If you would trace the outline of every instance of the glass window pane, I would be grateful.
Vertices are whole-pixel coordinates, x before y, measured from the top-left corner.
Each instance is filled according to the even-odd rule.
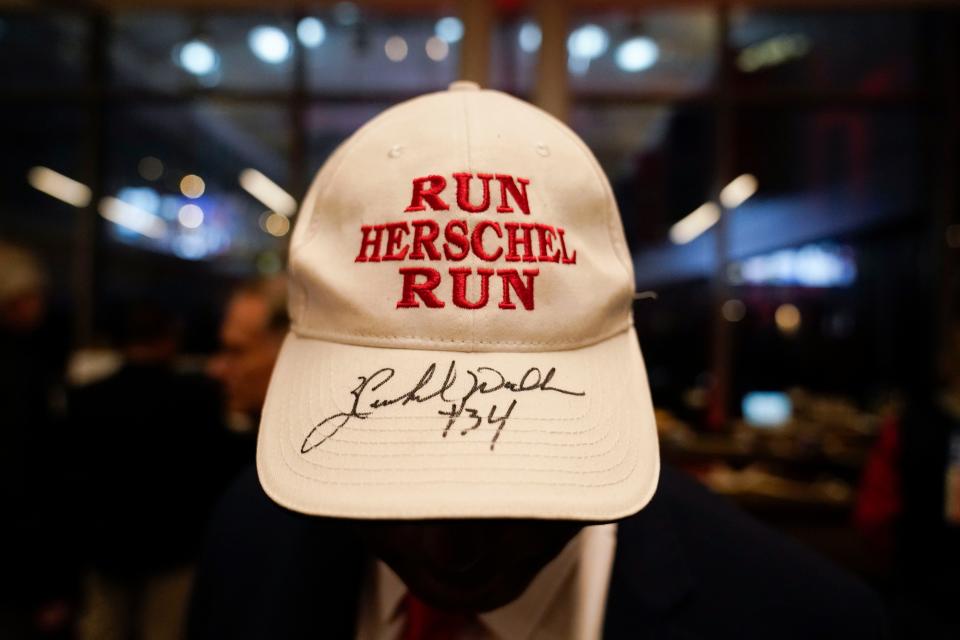
[[[36,252],[44,262],[53,282],[55,295],[63,295],[69,290],[73,239],[77,218],[81,213],[77,206],[84,206],[89,198],[88,162],[84,155],[84,132],[88,129],[85,111],[76,108],[31,106],[6,106],[0,109],[0,135],[9,149],[16,149],[16,153],[0,153],[0,205],[4,209],[0,219],[0,239],[20,244]],[[74,203],[63,202],[62,197]],[[39,167],[43,173],[35,173]]]
[[[169,91],[176,91],[197,88],[221,88],[239,90],[281,90],[291,88],[295,40],[293,23],[285,17],[267,13],[249,13],[196,17],[183,14],[149,12],[145,13],[122,13],[114,17],[110,56],[112,82],[117,86]]]
[[[386,103],[364,102],[360,103],[328,104],[316,104],[308,110],[306,118],[307,135],[309,140],[308,157],[308,181],[312,178],[335,148],[365,123],[390,106]]]
[[[59,88],[76,87],[87,77],[89,35],[88,22],[82,15],[64,13],[52,13],[41,15],[26,13],[0,13],[0,75],[6,88]]]
[[[748,173],[756,176],[758,191],[733,212],[730,222],[730,251],[737,257],[861,229],[898,216],[915,214],[923,205],[919,193],[921,158],[919,120],[911,111],[868,111],[849,109],[822,109],[807,111],[756,108],[740,110],[737,119],[736,174]]]
[[[731,330],[735,360],[732,394],[734,412],[738,409],[745,394],[759,390],[802,388],[823,392],[858,393],[876,383],[878,360],[871,337],[878,329],[874,313],[863,313],[855,292],[848,288],[821,287],[814,290],[803,290],[796,287],[751,286],[732,289],[732,295],[742,303],[740,319],[732,324]],[[859,290],[883,289],[882,283],[869,282]],[[838,247],[853,252],[849,246]]]
[[[251,273],[261,252],[279,251],[285,245],[286,225],[276,218],[270,227],[264,214],[270,207],[241,188],[240,175],[253,168],[283,188],[289,189],[288,149],[290,136],[287,110],[281,106],[248,104],[242,105],[207,101],[187,106],[143,106],[116,108],[110,116],[108,173],[106,177],[106,195],[124,202],[117,206],[116,220],[105,223],[107,236],[116,243],[193,260],[219,260]],[[137,224],[138,215],[150,222],[146,234]],[[130,206],[147,214],[129,214]]]
[[[640,106],[632,105],[591,106],[581,105],[573,110],[572,125],[593,151],[610,180],[616,197],[630,245],[633,249],[662,242],[670,225],[708,200],[714,165],[714,121],[712,115],[703,109],[677,106]]]
[[[347,21],[335,7],[329,14],[316,14],[310,17],[323,25],[323,38],[312,46],[306,46],[308,85],[311,89],[322,91],[374,93],[400,92],[414,94],[444,88],[456,78],[462,34],[461,22],[452,16],[440,14],[394,16],[360,11]],[[313,34],[317,34],[316,23],[307,23],[314,25]]]
[[[717,32],[715,12],[711,9],[685,9],[679,10],[646,12],[640,11],[623,11],[612,13],[584,15],[574,20],[567,42],[568,62],[571,88],[577,92],[670,92],[674,93],[703,91],[711,87],[716,70],[716,44]]]
[[[745,89],[773,88],[823,90],[847,90],[865,94],[879,94],[913,87],[917,78],[918,19],[916,13],[867,11],[819,13],[794,12],[778,13],[741,9],[731,15],[730,42],[735,58],[734,80]]]
[[[658,409],[668,409],[678,418],[692,425],[703,422],[702,407],[690,405],[690,398],[706,385],[711,364],[712,308],[711,283],[705,279],[698,279],[671,286],[661,282],[656,286],[657,300],[641,300],[635,303],[634,319],[642,348],[650,385]]]
[[[518,95],[528,95],[533,91],[539,51],[542,35],[538,24],[531,16],[499,23],[493,35],[490,70],[492,87]]]

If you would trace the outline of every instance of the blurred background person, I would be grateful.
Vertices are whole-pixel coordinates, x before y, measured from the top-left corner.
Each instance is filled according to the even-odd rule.
[[[899,606],[906,610],[900,618],[927,621],[900,632],[917,633],[927,637],[960,638],[960,612],[956,608],[957,578],[960,573],[960,321],[949,326],[939,361],[940,367],[938,380],[912,397],[898,425],[901,445],[897,459],[902,479],[902,510],[897,521],[896,563]]]
[[[0,637],[28,634],[63,634],[69,631],[75,589],[70,552],[74,547],[70,540],[61,540],[62,527],[69,522],[64,515],[68,503],[61,483],[70,479],[61,471],[68,454],[62,445],[63,373],[69,336],[49,315],[47,277],[38,259],[28,249],[0,242],[0,436],[0,498],[5,514],[0,536]]]
[[[154,303],[133,303],[124,312],[118,333],[123,366],[103,379],[72,390],[69,403],[72,456],[77,476],[77,522],[71,529],[83,539],[82,554],[86,566],[83,605],[79,628],[82,638],[178,638],[198,546],[208,512],[222,485],[224,454],[221,444],[221,406],[216,387],[201,374],[178,372],[174,361],[179,352],[180,324],[172,313]]]
[[[220,331],[221,349],[208,362],[207,373],[221,383],[225,397],[225,404],[232,429],[237,432],[255,435],[271,374],[289,323],[286,305],[286,280],[283,276],[250,281],[237,287],[228,301]],[[249,437],[250,461],[253,454],[253,437]]]

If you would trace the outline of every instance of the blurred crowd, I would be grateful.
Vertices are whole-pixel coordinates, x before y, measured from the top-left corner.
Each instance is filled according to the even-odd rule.
[[[129,299],[111,321],[110,344],[71,352],[69,326],[50,306],[44,268],[26,249],[0,244],[0,395],[4,413],[0,490],[7,513],[0,543],[4,570],[0,579],[0,637],[177,638],[185,617],[193,571],[208,516],[228,481],[253,460],[258,416],[276,355],[286,331],[285,282],[281,279],[242,283],[230,296],[222,317],[220,351],[202,362],[186,357],[181,348],[182,320],[161,300]]]

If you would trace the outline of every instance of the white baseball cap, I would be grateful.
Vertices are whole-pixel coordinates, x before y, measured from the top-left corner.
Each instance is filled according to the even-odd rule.
[[[280,352],[262,415],[257,454],[258,475],[265,492],[280,505],[311,515],[365,519],[513,518],[613,520],[638,512],[652,498],[659,475],[658,443],[647,378],[632,320],[634,277],[620,217],[608,182],[591,152],[570,129],[546,113],[511,96],[458,81],[447,90],[419,97],[382,112],[343,143],[322,167],[304,201],[291,241],[289,270],[291,330]]]

